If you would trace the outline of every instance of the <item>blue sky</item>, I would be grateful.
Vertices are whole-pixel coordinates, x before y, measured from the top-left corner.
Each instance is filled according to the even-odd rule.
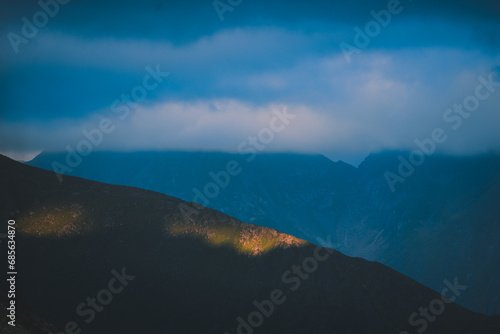
[[[27,159],[42,150],[58,151],[83,139],[82,130],[96,128],[103,117],[111,117],[116,127],[95,150],[212,150],[235,151],[240,143],[267,125],[275,110],[285,108],[297,118],[267,146],[265,150],[322,153],[335,160],[341,159],[356,163],[369,153],[387,149],[414,149],[414,140],[427,137],[435,127],[448,127],[442,117],[447,109],[474,93],[480,76],[487,78],[490,74],[499,82],[500,50],[500,5],[494,1],[447,1],[401,0],[389,23],[371,38],[369,44],[347,60],[341,49],[342,42],[355,46],[356,26],[363,30],[373,18],[371,11],[387,10],[389,1],[288,1],[232,0],[232,11],[224,11],[222,22],[212,1],[73,1],[59,5],[59,11],[39,28],[37,34],[15,50],[9,37],[13,33],[22,36],[23,16],[30,21],[42,7],[35,1],[8,1],[0,6],[0,152],[19,159]],[[463,123],[459,129],[448,132],[449,139],[438,148],[445,153],[471,154],[500,149],[500,86]],[[113,102],[143,82],[148,66],[170,74],[122,119],[110,110]]]

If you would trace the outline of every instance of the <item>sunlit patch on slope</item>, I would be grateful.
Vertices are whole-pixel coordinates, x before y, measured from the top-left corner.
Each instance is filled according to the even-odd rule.
[[[61,205],[52,207],[49,205],[40,206],[29,211],[17,220],[17,225],[20,233],[24,233],[29,235],[58,237],[65,236],[77,235],[81,233],[85,224],[85,218],[84,209],[82,205],[76,203],[71,205]]]
[[[307,244],[308,242],[272,229],[251,224],[242,224],[235,221],[220,223],[216,223],[205,221],[197,222],[189,221],[176,221],[167,227],[167,232],[171,235],[176,236],[183,235],[200,236],[209,244],[213,246],[229,246],[241,253],[254,256],[265,254],[271,250],[278,248],[284,248],[295,247]]]

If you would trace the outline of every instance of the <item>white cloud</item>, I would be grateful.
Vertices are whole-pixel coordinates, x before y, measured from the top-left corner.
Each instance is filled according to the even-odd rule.
[[[31,152],[42,149],[62,151],[67,144],[75,146],[78,141],[86,138],[80,133],[84,129],[90,130],[97,127],[102,116],[111,118],[116,128],[112,133],[104,135],[103,143],[94,149],[101,150],[210,150],[236,152],[239,144],[251,135],[256,135],[262,128],[268,127],[274,111],[285,106],[279,103],[258,106],[232,99],[220,100],[202,100],[195,102],[184,101],[160,103],[152,106],[141,106],[122,121],[116,115],[103,111],[102,115],[95,115],[86,119],[42,122],[0,124],[0,133],[11,141],[9,147],[0,145],[0,151]],[[413,148],[414,138],[424,139],[436,126],[449,127],[441,119],[444,109],[438,108],[429,113],[421,108],[428,108],[428,101],[417,101],[405,93],[408,87],[390,82],[377,76],[359,89],[359,94],[366,94],[366,87],[380,91],[360,102],[336,106],[344,112],[330,112],[303,105],[286,105],[288,112],[297,116],[283,132],[276,134],[276,140],[266,147],[266,151],[320,152],[332,156],[335,152],[361,155],[387,148]],[[446,153],[474,153],[490,148],[500,148],[500,135],[497,130],[500,118],[497,108],[500,103],[500,91],[482,104],[479,110],[463,123],[462,127],[455,131],[447,130],[451,137],[440,149]],[[392,104],[397,105],[402,113],[409,113],[415,122],[401,123],[391,108],[386,108]],[[474,92],[475,84],[467,81],[463,84],[469,88],[469,94]],[[455,102],[461,103],[466,95],[458,96]],[[383,102],[378,102],[378,96],[383,96]],[[426,118],[431,113],[438,117]],[[380,90],[390,91],[381,95]]]

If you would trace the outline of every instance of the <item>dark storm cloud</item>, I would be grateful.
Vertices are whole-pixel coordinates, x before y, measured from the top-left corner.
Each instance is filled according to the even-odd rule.
[[[92,0],[86,1],[74,0],[61,7],[62,15],[57,15],[50,23],[50,29],[86,37],[98,37],[98,36],[157,39],[167,40],[176,43],[184,43],[212,34],[221,29],[250,26],[272,25],[305,31],[321,29],[321,25],[344,23],[358,25],[367,21],[370,11],[386,8],[388,1],[382,0],[333,1],[243,0],[232,12],[226,12],[224,22],[220,22],[212,3],[208,0],[176,1],[162,1],[154,0],[136,1],[130,0],[126,1],[114,0],[102,1]],[[500,17],[500,6],[496,0],[463,1],[439,0],[417,0],[413,1],[401,0],[402,5],[408,8],[406,15],[423,19],[435,17],[456,20],[466,23],[471,22],[499,21]],[[23,15],[28,17],[40,9],[36,1],[3,1],[0,18],[4,24],[2,31],[15,28]]]

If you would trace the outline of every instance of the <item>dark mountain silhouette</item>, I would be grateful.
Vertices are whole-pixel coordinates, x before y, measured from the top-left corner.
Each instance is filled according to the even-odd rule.
[[[15,219],[17,228],[17,301],[37,311],[61,330],[75,331],[76,326],[84,333],[237,333],[238,323],[245,322],[239,333],[399,333],[404,330],[412,333],[426,325],[425,333],[499,333],[500,318],[478,314],[442,299],[438,293],[382,264],[344,255],[336,251],[323,248],[271,229],[241,222],[215,210],[198,208],[198,214],[184,215],[179,208],[193,205],[163,194],[131,187],[110,185],[67,176],[61,184],[51,172],[21,164],[0,155],[0,199],[2,206],[0,221]],[[423,312],[415,318],[413,327],[408,319],[415,312]],[[6,282],[2,280],[0,291],[6,291]],[[433,316],[428,309],[439,310],[439,315]]]
[[[320,155],[278,154],[260,154],[250,161],[251,156],[234,154],[193,152],[145,152],[131,153],[93,152],[71,171],[72,175],[103,182],[133,186],[156,191],[190,201],[197,201],[243,221],[273,228],[317,244],[333,247],[348,255],[381,262],[440,292],[445,279],[457,276],[468,286],[468,290],[457,299],[459,303],[475,311],[490,314],[500,314],[500,221],[500,156],[486,155],[472,157],[430,156],[402,183],[396,184],[393,193],[384,176],[386,170],[397,174],[400,154],[408,160],[408,152],[386,152],[370,155],[357,169],[343,162],[334,162]],[[242,172],[230,178],[230,182],[216,192],[208,186],[207,191],[215,195],[202,197],[208,184],[217,184],[212,176],[226,170],[227,162],[235,160]],[[65,164],[66,154],[56,153],[42,153],[28,164],[52,170],[53,162]],[[327,236],[331,236],[332,243],[326,243]]]
[[[19,304],[16,305],[16,326],[11,326],[7,324],[11,319],[7,318],[7,309],[10,305],[7,299],[7,293],[1,290],[0,299],[0,333],[5,334],[42,334],[50,332],[56,333],[57,329],[36,312],[31,309]]]

